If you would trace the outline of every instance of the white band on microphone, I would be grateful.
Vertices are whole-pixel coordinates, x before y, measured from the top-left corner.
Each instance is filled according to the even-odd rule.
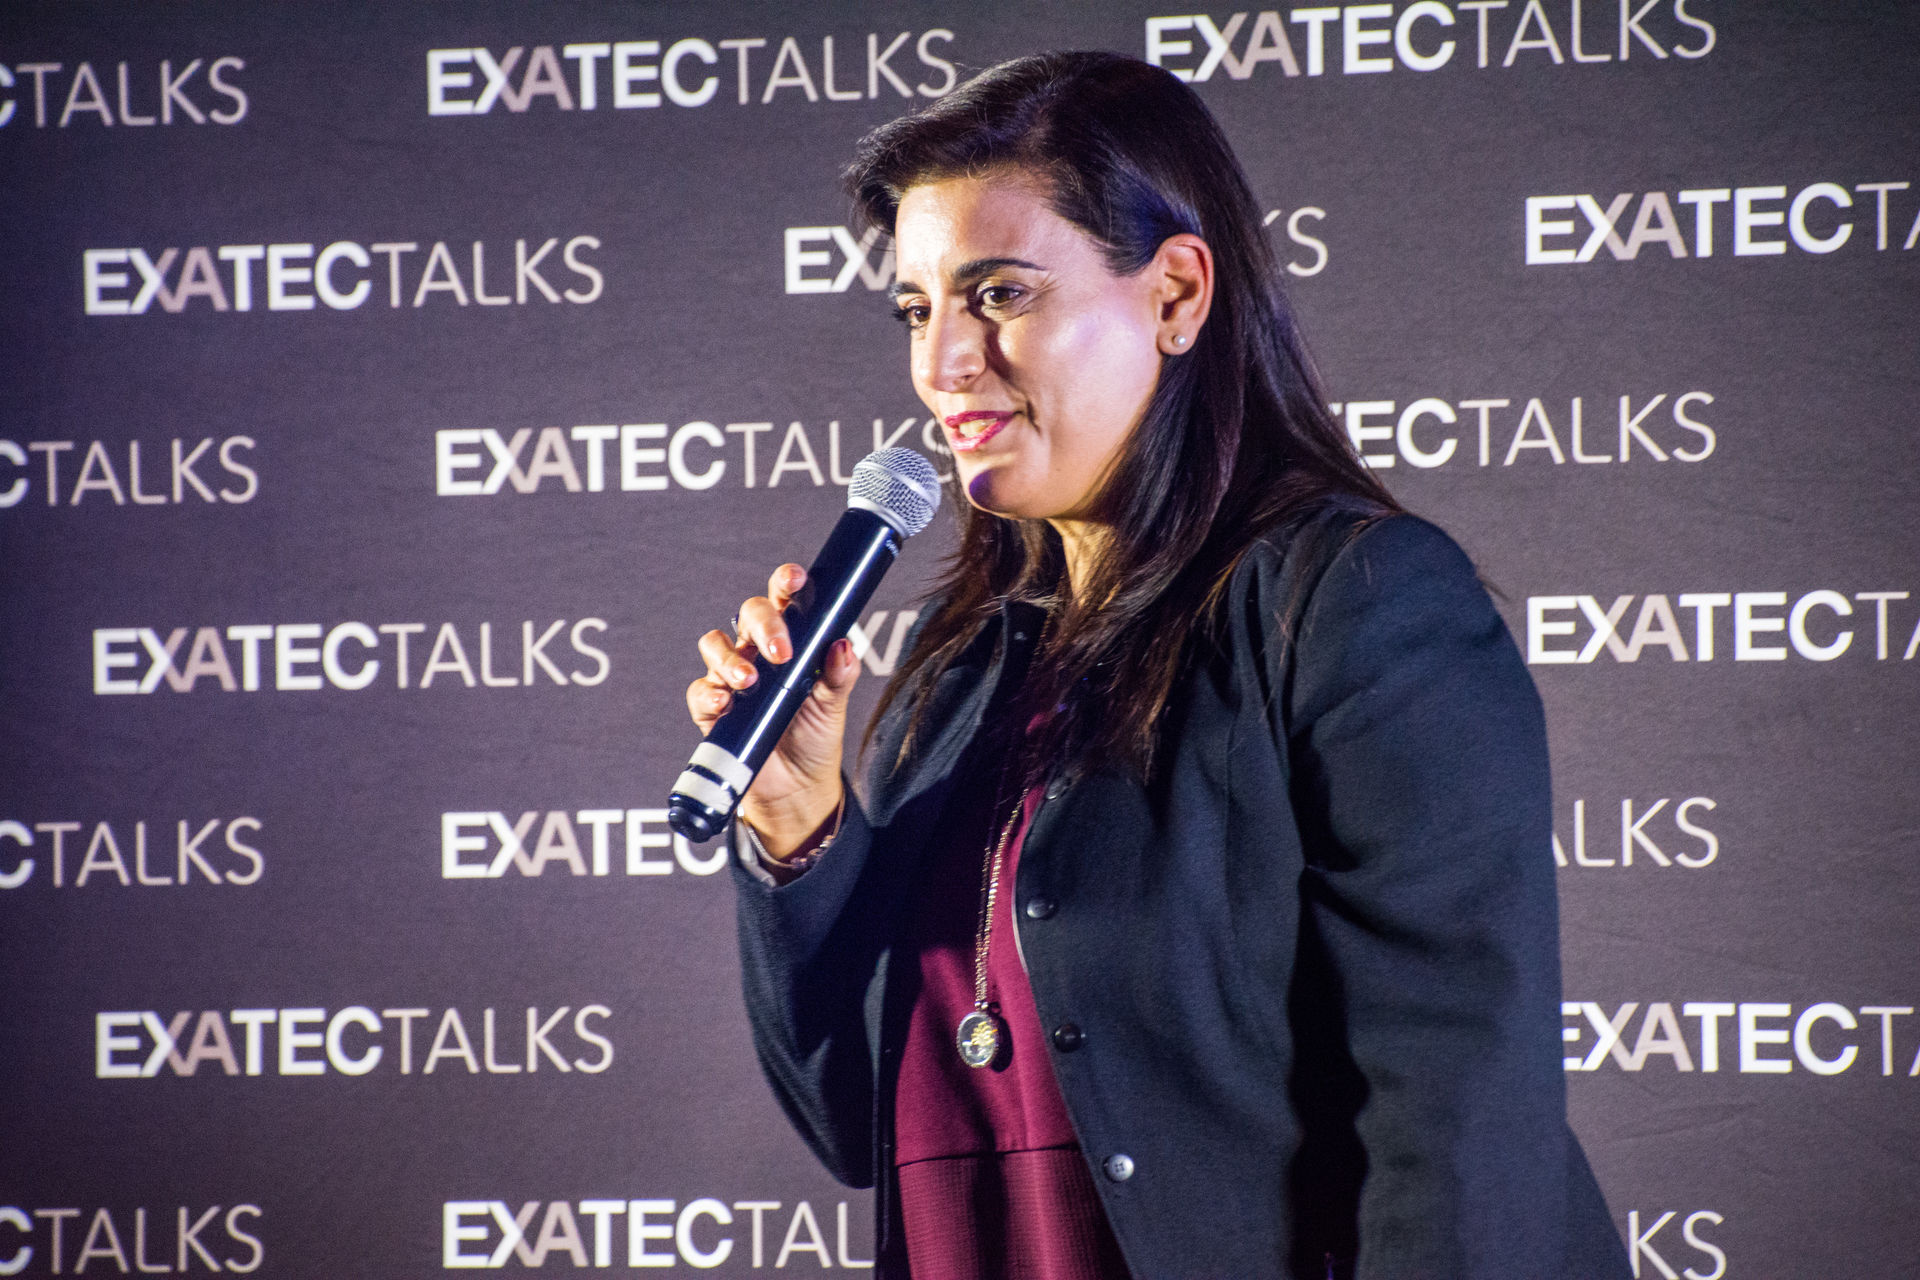
[[[701,773],[691,768],[682,773],[676,781],[673,791],[696,801],[716,813],[725,814],[732,810],[739,796]]]
[[[696,766],[705,769],[717,777],[737,794],[743,794],[753,781],[754,774],[730,752],[710,742],[704,741],[694,749],[690,759],[690,767]]]

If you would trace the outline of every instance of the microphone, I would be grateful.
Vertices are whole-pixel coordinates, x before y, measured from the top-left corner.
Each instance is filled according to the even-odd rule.
[[[873,452],[856,465],[849,484],[848,506],[809,569],[806,583],[783,612],[793,643],[793,659],[778,668],[757,654],[753,661],[759,677],[749,688],[733,692],[733,702],[695,751],[667,799],[670,828],[690,840],[704,841],[720,833],[820,675],[828,648],[853,625],[906,539],[928,526],[940,502],[940,488],[933,467],[913,449],[895,447]]]

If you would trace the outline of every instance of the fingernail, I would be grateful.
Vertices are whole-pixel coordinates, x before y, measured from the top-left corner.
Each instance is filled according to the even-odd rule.
[[[749,665],[742,663],[735,666],[731,672],[736,680],[749,680],[756,675],[754,668]]]

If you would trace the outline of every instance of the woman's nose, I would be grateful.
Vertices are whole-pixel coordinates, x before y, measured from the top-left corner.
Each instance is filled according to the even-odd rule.
[[[964,390],[986,367],[986,338],[984,327],[977,318],[964,312],[938,314],[929,319],[927,330],[916,354],[921,364],[921,381],[934,390],[952,392]]]

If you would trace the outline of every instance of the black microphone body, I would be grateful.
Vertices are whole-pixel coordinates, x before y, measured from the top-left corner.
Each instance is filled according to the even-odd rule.
[[[699,842],[717,836],[732,818],[741,799],[819,679],[829,647],[852,627],[906,539],[926,527],[940,503],[939,477],[923,456],[903,446],[874,451],[855,466],[849,482],[848,506],[809,569],[806,583],[783,612],[794,647],[790,661],[777,667],[756,655],[757,681],[733,695],[733,704],[716,722],[675,783],[668,800],[668,824],[682,836]]]
[[[809,570],[806,583],[783,612],[793,644],[793,658],[777,667],[758,654],[753,661],[759,678],[749,688],[734,692],[732,706],[718,719],[668,799],[669,826],[692,841],[715,837],[731,818],[747,786],[762,767],[821,674],[829,646],[849,631],[901,549],[903,535],[882,517],[858,507],[843,513]]]

